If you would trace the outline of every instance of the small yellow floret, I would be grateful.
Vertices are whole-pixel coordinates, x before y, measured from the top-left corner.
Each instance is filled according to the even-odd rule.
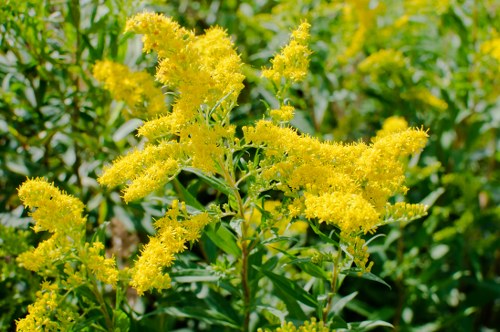
[[[386,136],[393,133],[403,131],[407,129],[408,127],[408,123],[403,117],[393,116],[386,119],[383,124],[382,129],[377,132],[377,137],[381,137]]]
[[[161,114],[166,113],[167,109],[161,88],[157,87],[153,78],[146,72],[132,72],[127,66],[109,61],[98,61],[94,67],[93,74],[96,79],[105,83],[105,88],[110,91],[115,99],[124,101],[128,107],[129,116],[144,118],[152,118]]]
[[[296,30],[292,32],[291,39],[288,45],[287,45],[282,49],[280,54],[277,54],[272,60],[271,58],[272,67],[268,69],[263,69],[262,76],[267,78],[274,82],[277,86],[281,85],[282,80],[289,81],[293,83],[301,81],[304,79],[307,73],[309,62],[309,56],[311,52],[308,47],[310,23],[302,22]]]
[[[144,246],[139,257],[132,270],[132,279],[130,283],[137,291],[140,296],[145,292],[154,289],[160,290],[170,288],[171,278],[164,270],[171,266],[175,259],[175,255],[182,252],[186,249],[186,242],[194,242],[199,238],[201,230],[212,220],[206,212],[193,216],[187,216],[186,208],[184,204],[180,207],[177,201],[174,201],[164,217],[159,219],[154,223],[157,230],[157,234],[150,238],[150,242]]]

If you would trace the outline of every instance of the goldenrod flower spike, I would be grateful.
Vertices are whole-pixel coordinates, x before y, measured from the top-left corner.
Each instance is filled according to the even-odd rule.
[[[86,218],[82,216],[84,205],[77,199],[62,192],[42,178],[29,179],[21,185],[18,191],[19,196],[27,208],[35,211],[30,214],[36,223],[33,227],[35,232],[48,231],[53,234],[50,238],[40,243],[34,250],[23,253],[18,258],[18,262],[26,268],[44,275],[54,268],[52,263],[62,258],[78,243],[83,240]]]
[[[138,259],[135,263],[132,273],[131,286],[135,288],[140,296],[146,291],[154,289],[161,291],[170,287],[171,280],[168,274],[164,270],[172,265],[176,254],[183,252],[186,248],[186,242],[195,242],[199,237],[201,231],[211,220],[207,212],[203,213],[182,220],[187,213],[184,203],[180,208],[178,201],[174,201],[164,217],[155,221],[155,227],[157,230],[156,236],[150,237],[150,242],[144,246]]]
[[[59,287],[46,281],[41,284],[41,289],[36,294],[36,302],[28,306],[28,314],[25,318],[21,319],[16,322],[16,331],[22,332],[43,331],[59,331],[70,330],[75,320],[79,317],[79,313],[70,305],[61,306],[60,302],[65,299],[59,293]]]
[[[291,39],[288,45],[283,48],[280,53],[271,59],[272,67],[267,69],[263,69],[262,76],[267,78],[273,82],[279,87],[287,81],[291,83],[302,81],[307,74],[309,62],[309,56],[312,52],[308,47],[310,23],[302,22],[296,30],[292,32]]]
[[[219,120],[224,119],[228,111],[235,106],[238,95],[243,88],[242,82],[244,77],[241,73],[241,61],[231,41],[223,29],[216,27],[206,30],[204,35],[195,36],[194,33],[183,28],[169,18],[159,14],[149,13],[141,13],[128,20],[127,25],[127,31],[143,34],[144,48],[146,52],[154,51],[158,53],[159,61],[156,76],[157,80],[177,93],[177,97],[173,106],[172,114],[161,119],[159,123],[152,125],[146,123],[140,134],[149,138],[163,136],[170,131],[176,133],[185,125],[195,120],[197,115],[201,111],[202,117],[212,117]]]
[[[104,83],[105,88],[110,91],[114,99],[124,101],[128,107],[128,115],[140,118],[153,118],[167,112],[167,106],[161,88],[156,85],[153,78],[146,72],[132,72],[127,66],[109,61],[99,61],[94,65],[93,74],[96,79]]]
[[[483,42],[480,49],[481,53],[489,55],[495,59],[496,59],[496,61],[500,62],[500,37],[499,37]]]
[[[388,118],[383,122],[382,129],[377,132],[377,137],[383,137],[389,135],[393,133],[400,132],[406,130],[408,127],[408,123],[403,117],[393,116]]]
[[[283,191],[285,195],[291,197],[290,211],[293,216],[303,216],[309,219],[327,223],[337,227],[344,236],[344,240],[353,245],[356,265],[367,270],[363,246],[353,240],[361,233],[373,232],[386,214],[386,205],[389,198],[399,192],[404,193],[404,171],[401,158],[420,151],[427,142],[427,133],[417,129],[408,129],[405,119],[393,118],[386,123],[383,131],[368,145],[363,143],[345,144],[322,142],[306,135],[299,135],[293,128],[281,127],[269,121],[260,120],[254,127],[244,127],[243,132],[247,142],[263,148],[266,157],[260,163],[263,178],[270,183],[274,183],[274,188]]]

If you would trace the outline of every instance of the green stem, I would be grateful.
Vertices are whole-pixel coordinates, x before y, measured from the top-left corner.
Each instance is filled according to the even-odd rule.
[[[324,310],[323,309],[323,313],[322,322],[326,322],[329,311],[330,312],[332,305],[334,296],[336,295],[337,291],[337,287],[339,272],[340,272],[341,252],[340,246],[339,246],[336,259],[335,260],[333,267],[332,274],[331,287],[330,285],[331,290],[328,295],[327,304]]]
[[[100,310],[103,314],[106,324],[108,331],[114,331],[114,322],[110,315],[109,314],[108,310],[107,310],[105,301],[100,291],[99,290],[96,280],[92,277],[91,276],[92,289],[91,289],[98,302],[100,309]]]
[[[233,189],[233,193],[238,203],[238,214],[242,221],[241,224],[241,236],[240,241],[242,253],[241,281],[243,292],[243,299],[244,319],[241,331],[246,332],[249,330],[250,316],[250,291],[248,277],[248,258],[250,250],[247,239],[248,233],[248,224],[245,219],[244,208],[244,204],[235,180],[234,167],[232,160],[232,156],[230,156],[226,159],[230,161],[231,165],[226,168],[225,166],[223,175],[225,179]],[[224,166],[224,163],[220,164]]]

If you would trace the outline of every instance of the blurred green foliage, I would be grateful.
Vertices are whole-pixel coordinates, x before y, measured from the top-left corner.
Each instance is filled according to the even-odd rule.
[[[500,326],[500,166],[500,92],[500,59],[482,51],[482,44],[500,37],[500,7],[496,1],[391,1],[237,1],[225,1],[158,1],[143,3],[144,7],[170,15],[198,32],[216,23],[232,35],[244,61],[247,87],[243,92],[233,119],[238,123],[261,117],[268,104],[274,106],[277,102],[259,80],[259,70],[286,41],[290,30],[305,18],[312,24],[310,73],[305,83],[294,87],[289,97],[298,110],[292,123],[303,132],[331,140],[360,140],[374,135],[384,119],[395,114],[406,118],[411,125],[428,127],[431,141],[422,154],[409,161],[409,201],[431,205],[429,216],[413,223],[389,225],[380,230],[388,236],[372,241],[373,271],[393,288],[354,278],[346,279],[337,310],[345,321],[386,320],[402,331],[491,331]],[[36,240],[27,236],[15,189],[26,177],[44,176],[86,203],[94,226],[113,219],[107,237],[119,237],[131,243],[130,255],[138,238],[143,240],[151,229],[149,219],[162,213],[157,200],[123,206],[117,193],[104,193],[95,180],[104,165],[137,143],[131,134],[139,122],[121,117],[122,104],[111,101],[109,96],[90,75],[93,62],[100,59],[111,59],[136,67],[152,69],[153,58],[140,54],[141,42],[122,33],[127,16],[140,10],[129,0],[84,1],[1,1],[0,69],[0,172],[2,292],[0,330],[12,328],[13,320],[23,316],[39,281],[13,264],[16,254]],[[199,245],[181,256],[171,275],[178,281],[175,289],[140,300],[130,297],[140,318],[132,323],[131,329],[168,330],[184,327],[188,330],[236,330],[240,319],[225,297],[233,291],[230,275],[233,262],[218,260],[215,242],[220,240],[221,231],[208,230]],[[281,285],[282,299],[298,319],[303,319],[300,306],[287,300],[286,292],[299,292],[306,305],[310,295],[293,289],[301,273],[318,274],[310,264],[295,262],[295,268],[286,267],[291,284],[266,271],[274,286]],[[168,188],[188,202],[196,197],[203,204],[217,195],[212,188],[184,173],[179,182]],[[250,258],[271,268],[295,261],[293,257],[306,242],[321,247],[321,243],[304,233],[288,252],[263,260],[264,250],[257,248]],[[258,312],[261,324],[276,324],[286,308],[260,306]],[[253,269],[254,288],[258,289],[262,273]],[[20,244],[18,248],[9,245],[14,232]],[[306,289],[321,294],[316,285],[305,285]],[[2,225],[15,226],[18,230],[10,230]],[[224,249],[234,249],[229,241]]]

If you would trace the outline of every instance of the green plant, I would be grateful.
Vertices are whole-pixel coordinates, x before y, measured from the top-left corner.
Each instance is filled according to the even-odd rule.
[[[293,32],[290,42],[271,60],[272,66],[263,70],[262,76],[269,78],[280,108],[267,110],[267,118],[239,128],[231,124],[231,111],[243,86],[242,62],[222,28],[211,28],[198,36],[162,15],[143,12],[127,22],[127,30],[143,34],[144,50],[158,52],[157,80],[171,91],[170,107],[160,108],[155,94],[160,93],[146,73],[131,72],[122,66],[107,62],[96,63],[94,73],[116,97],[127,103],[131,113],[149,118],[137,131],[149,140],[142,149],[137,149],[118,159],[98,178],[102,185],[113,186],[126,183],[122,198],[127,202],[143,198],[154,192],[171,207],[154,224],[156,232],[142,248],[132,267],[119,271],[114,260],[102,256],[103,242],[97,238],[86,241],[82,203],[41,179],[28,180],[20,187],[19,194],[26,206],[34,209],[35,231],[47,231],[53,234],[34,249],[17,257],[21,265],[53,281],[43,283],[35,303],[29,307],[29,315],[18,322],[18,330],[29,330],[41,325],[49,329],[82,329],[127,330],[135,314],[126,305],[126,289],[128,282],[140,295],[153,290],[172,290],[183,294],[183,282],[206,281],[208,295],[197,310],[180,300],[176,314],[172,307],[159,306],[159,312],[190,317],[203,322],[246,331],[259,326],[273,327],[286,321],[303,322],[314,316],[330,328],[391,326],[381,320],[347,324],[339,314],[342,307],[355,293],[344,299],[337,299],[338,286],[350,275],[385,283],[371,272],[365,237],[381,225],[400,220],[409,221],[426,214],[424,206],[388,201],[397,193],[404,194],[404,158],[423,148],[427,140],[425,131],[408,128],[406,122],[394,118],[368,143],[330,143],[299,133],[288,125],[295,109],[285,101],[288,88],[305,78],[307,68],[309,24],[304,22]],[[198,263],[188,260],[189,268],[174,264],[175,258],[200,237],[203,232],[208,237],[200,247],[204,259]],[[218,193],[203,205],[196,196],[202,181]],[[198,180],[187,189],[177,179],[181,172],[194,174]],[[295,222],[302,229],[310,227],[315,236],[312,241],[297,233]],[[113,286],[117,298],[111,303],[106,285]],[[229,300],[227,305],[217,302],[216,298]]]

